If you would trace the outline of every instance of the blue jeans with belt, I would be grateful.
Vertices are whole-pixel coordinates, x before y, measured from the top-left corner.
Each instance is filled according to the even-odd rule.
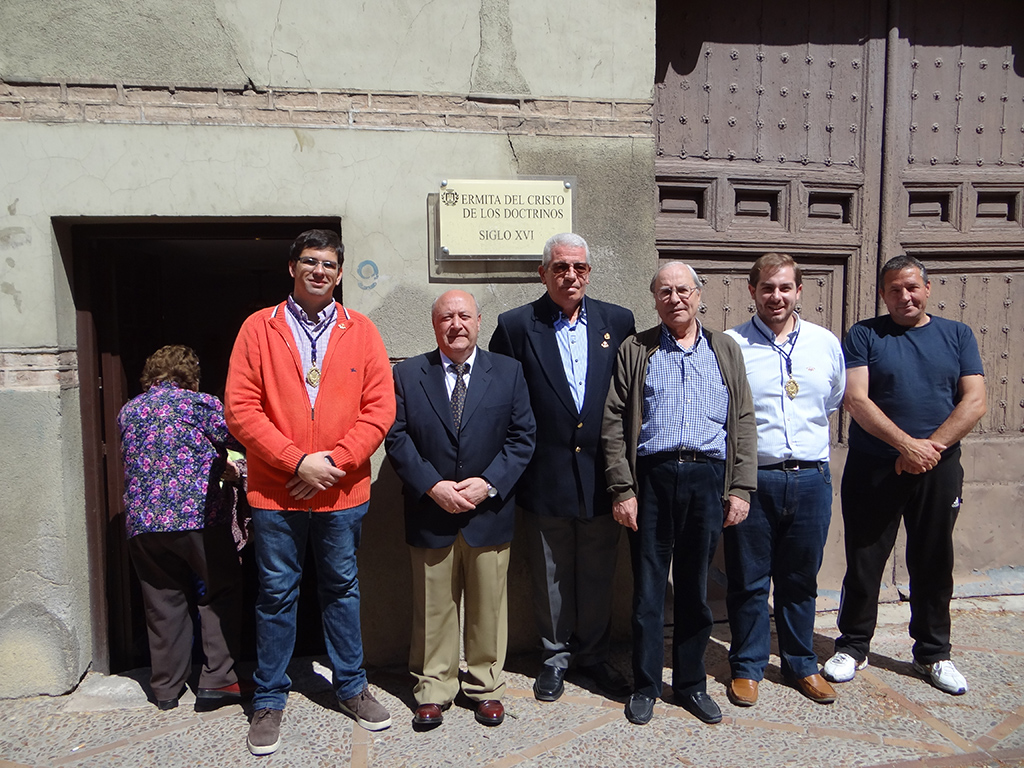
[[[769,659],[771,635],[768,602],[770,583],[774,579],[774,608],[782,671],[789,678],[802,678],[819,673],[818,660],[813,648],[813,633],[817,580],[831,517],[832,489],[829,462],[818,462],[816,466],[793,469],[758,469],[758,491],[752,495],[749,515],[743,522],[724,531],[725,559],[728,581],[727,604],[732,640],[729,657],[733,677],[761,681]]]
[[[629,533],[634,576],[633,627],[634,692],[657,698],[661,696],[664,653],[664,605],[670,562],[673,570],[674,624],[672,644],[672,689],[679,696],[706,691],[705,651],[713,626],[713,615],[706,601],[708,569],[722,530],[723,520],[724,461],[680,462],[672,452],[638,458],[638,531]]]
[[[361,522],[368,508],[366,503],[349,509],[326,512],[290,511],[253,509],[253,518],[256,560],[260,582],[256,608],[257,653],[258,665],[253,678],[257,686],[253,701],[254,709],[284,710],[291,684],[287,669],[294,649],[297,605],[307,540],[311,535],[316,566],[318,592],[327,651],[333,673],[335,692],[340,701],[356,696],[366,686],[360,620],[360,600],[356,556],[361,534]]]

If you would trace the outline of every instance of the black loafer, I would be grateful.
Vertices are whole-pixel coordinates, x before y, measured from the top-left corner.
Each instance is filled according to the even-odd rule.
[[[705,692],[697,692],[691,694],[678,696],[679,702],[683,708],[705,723],[714,724],[721,722],[722,718],[721,710],[711,697]]]
[[[540,701],[554,701],[561,697],[564,691],[564,678],[566,673],[566,669],[548,665],[544,665],[535,682],[533,688],[535,698]]]
[[[632,723],[639,725],[646,725],[651,720],[655,701],[653,698],[640,693],[633,693],[630,698],[625,707],[625,717]]]

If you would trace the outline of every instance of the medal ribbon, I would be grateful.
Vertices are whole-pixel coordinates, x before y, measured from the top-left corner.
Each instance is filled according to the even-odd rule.
[[[790,351],[788,352],[770,336],[755,322],[754,326],[763,337],[767,340],[771,347],[777,351],[782,357],[785,362],[786,370],[789,380],[794,381],[792,370],[792,361],[791,357],[800,331],[800,327],[798,323],[795,333],[792,333],[786,343],[790,346]],[[795,395],[791,395],[789,399],[793,399]]]
[[[298,325],[309,341],[311,346],[311,370],[317,369],[317,343],[322,335],[329,330],[333,322],[336,311],[322,321],[323,325],[321,329],[315,336],[306,328],[307,322],[300,316],[294,312],[292,313],[299,321]]]

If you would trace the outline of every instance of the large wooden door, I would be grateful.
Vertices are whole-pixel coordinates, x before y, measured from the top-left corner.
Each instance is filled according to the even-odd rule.
[[[855,322],[883,311],[876,296],[876,274],[882,262],[900,253],[914,254],[929,266],[933,289],[929,311],[969,323],[978,337],[987,374],[989,411],[967,441],[969,497],[995,509],[1016,508],[1024,465],[1019,458],[1024,428],[1024,358],[1015,342],[1024,332],[1024,202],[1024,33],[1018,0],[859,0],[791,0],[749,3],[659,2],[655,103],[656,165],[659,208],[655,230],[660,256],[692,262],[705,281],[701,318],[712,328],[732,327],[754,312],[744,277],[753,259],[770,250],[788,251],[803,265],[806,276],[801,315],[842,335]],[[990,518],[988,511],[975,532],[962,534],[961,570],[1019,563],[1021,557],[998,531],[1013,520]]]

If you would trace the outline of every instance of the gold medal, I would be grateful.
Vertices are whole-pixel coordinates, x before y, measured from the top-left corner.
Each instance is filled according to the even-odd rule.
[[[789,399],[794,400],[799,391],[799,386],[791,374],[790,377],[784,386],[784,390]]]
[[[306,375],[306,380],[309,385],[316,388],[320,382],[321,378],[321,374],[320,371],[315,364],[312,364]]]

